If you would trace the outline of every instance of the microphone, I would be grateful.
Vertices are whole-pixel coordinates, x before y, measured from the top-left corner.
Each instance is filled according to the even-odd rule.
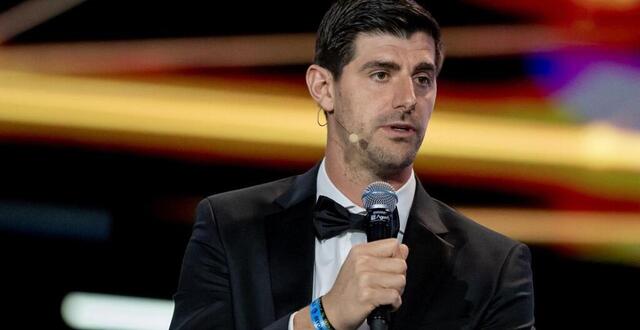
[[[395,228],[398,221],[394,221],[394,211],[398,202],[398,198],[392,186],[385,182],[378,181],[368,185],[363,192],[362,199],[366,211],[367,225],[367,241],[370,242],[378,240],[390,238],[397,234],[399,228]],[[377,330],[388,329],[388,325],[390,317],[391,309],[389,305],[376,307],[367,318],[367,322],[371,330]]]

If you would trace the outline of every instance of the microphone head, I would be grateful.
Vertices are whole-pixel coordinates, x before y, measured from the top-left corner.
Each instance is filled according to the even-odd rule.
[[[365,209],[369,210],[372,206],[377,205],[381,205],[387,208],[390,212],[394,210],[398,201],[397,195],[394,189],[390,184],[381,181],[377,181],[370,184],[364,190],[362,195],[362,199]]]

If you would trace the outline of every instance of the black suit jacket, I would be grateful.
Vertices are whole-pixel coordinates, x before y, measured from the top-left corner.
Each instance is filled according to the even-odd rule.
[[[174,297],[175,307],[170,329],[287,329],[290,314],[311,302],[315,243],[312,227],[312,212],[316,195],[317,166],[305,174],[261,185],[211,196],[200,202],[192,235],[185,253],[178,289]],[[408,268],[402,306],[393,316],[391,329],[533,329],[533,291],[529,252],[526,246],[479,225],[442,203],[430,197],[418,182],[403,241],[409,247]]]

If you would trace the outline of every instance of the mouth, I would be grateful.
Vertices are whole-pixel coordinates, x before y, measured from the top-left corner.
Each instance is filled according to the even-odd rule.
[[[384,126],[387,128],[391,130],[396,132],[407,133],[411,133],[416,131],[416,128],[412,125],[408,123],[402,122],[395,122],[397,123],[392,123]]]

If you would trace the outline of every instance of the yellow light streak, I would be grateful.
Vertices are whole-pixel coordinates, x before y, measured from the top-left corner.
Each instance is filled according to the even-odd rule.
[[[475,208],[460,208],[462,212],[481,224],[505,235],[528,243],[547,244],[564,244],[585,245],[592,244],[615,245],[640,245],[640,213],[601,212],[558,211],[523,209]]]
[[[558,124],[540,123],[516,119],[488,117],[463,113],[451,113],[439,112],[430,126],[428,136],[423,149],[433,154],[471,160],[476,159],[490,159],[495,161],[573,167],[583,167],[600,170],[615,170],[640,172],[640,133],[621,130],[603,123],[591,124],[583,126],[569,126]]]
[[[55,137],[111,145],[122,145],[134,148],[219,154],[246,158],[315,161],[323,152],[326,132],[316,124],[316,107],[309,97],[274,93],[256,92],[248,88],[236,90],[187,86],[178,87],[148,83],[59,76],[9,71],[0,71],[0,135],[45,138]],[[440,167],[450,167],[444,170],[485,171],[505,174],[505,168],[520,169],[519,176],[558,171],[600,171],[618,172],[626,174],[625,193],[640,197],[640,134],[600,123],[584,126],[574,126],[437,110],[433,115],[426,141],[419,152],[416,164],[416,170],[436,170]],[[610,183],[608,179],[595,186],[592,181],[584,184],[588,189],[605,191]],[[439,109],[447,109],[447,103],[438,104]]]

